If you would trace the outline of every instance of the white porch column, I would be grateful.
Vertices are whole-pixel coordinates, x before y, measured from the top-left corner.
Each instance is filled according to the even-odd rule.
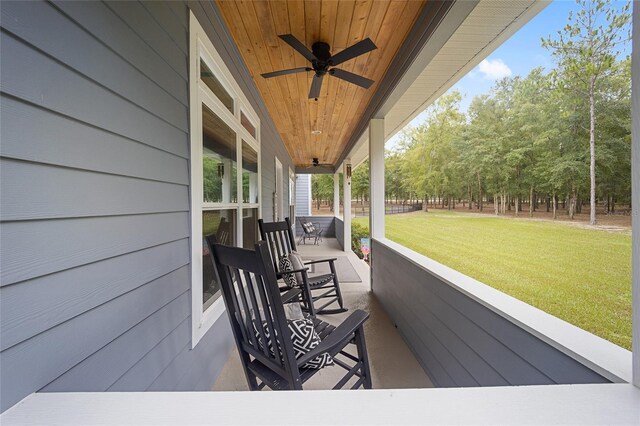
[[[343,164],[343,212],[344,234],[343,248],[345,252],[351,251],[351,178],[347,176],[348,174],[347,170],[351,168],[351,161],[348,157]]]
[[[339,218],[340,214],[340,208],[339,204],[340,198],[339,175],[339,171],[338,171],[334,174],[334,178],[333,201],[334,199],[333,204],[334,216]]]
[[[369,126],[369,133],[370,191],[370,210],[369,217],[371,238],[384,238],[385,234],[385,186],[384,163],[384,119],[371,119]]]
[[[633,2],[633,18],[632,26],[633,30],[632,55],[632,172],[632,258],[637,260],[633,262],[632,271],[632,344],[633,370],[633,383],[636,387],[640,387],[640,262],[636,259],[640,258],[640,4]]]

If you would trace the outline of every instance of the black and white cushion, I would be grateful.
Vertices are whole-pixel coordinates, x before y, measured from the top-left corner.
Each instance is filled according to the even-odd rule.
[[[296,251],[292,251],[288,256],[293,270],[298,270],[305,269],[306,267],[301,257]],[[294,274],[298,283],[303,283],[303,278],[302,273],[298,272]]]
[[[287,255],[280,257],[278,264],[279,271],[282,272],[290,271],[294,270],[293,264]],[[283,273],[282,277],[286,285],[291,288],[295,287],[298,283],[296,276],[293,274],[289,274]]]
[[[310,222],[305,222],[301,224],[303,225],[302,226],[306,234],[312,234],[315,232],[315,228],[313,224]]]
[[[309,352],[319,345],[321,341],[313,326],[313,322],[309,319],[297,319],[293,320],[287,320],[288,327],[291,334],[295,358],[297,359]],[[329,353],[323,353],[314,358],[302,365],[302,368],[307,368],[318,369],[335,364],[333,359]],[[274,355],[273,343],[268,331],[266,322],[263,322],[263,327],[267,343],[267,347],[271,354]],[[254,321],[253,323],[254,332],[260,347],[263,347],[262,339]]]

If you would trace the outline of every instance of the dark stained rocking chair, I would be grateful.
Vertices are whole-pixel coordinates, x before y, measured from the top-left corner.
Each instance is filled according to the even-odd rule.
[[[304,262],[304,266],[321,263],[328,263],[330,268],[330,273],[312,277],[307,277],[303,285],[308,287],[301,289],[310,295],[312,308],[309,312],[313,315],[318,314],[330,314],[339,313],[347,311],[344,305],[339,283],[334,263],[338,258],[327,258],[325,259],[318,259]],[[295,238],[293,234],[291,223],[289,218],[285,218],[282,222],[265,223],[261,218],[258,221],[261,239],[267,242],[275,267],[277,277],[281,278],[284,272],[278,270],[278,260],[282,257],[296,250]],[[328,306],[335,303],[339,304],[339,308],[326,309]]]
[[[361,387],[371,389],[371,378],[364,336],[363,325],[370,315],[362,310],[356,310],[337,327],[310,316],[321,343],[296,360],[293,341],[284,309],[284,301],[295,300],[301,289],[292,289],[282,295],[280,291],[267,243],[262,241],[255,245],[255,251],[216,244],[210,235],[207,239],[219,282],[236,343],[250,390],[260,390],[266,386],[274,390],[301,390],[305,382],[321,369],[303,367],[306,363],[325,353],[333,356],[334,368],[341,367],[348,371],[333,389],[339,389],[348,384],[353,389]],[[344,351],[351,344],[355,345],[356,353]],[[268,336],[277,336],[274,343]],[[270,343],[263,346],[265,340]]]
[[[306,218],[301,216],[300,220],[301,226],[303,232],[298,240],[298,244],[302,243],[306,245],[306,239],[313,240],[313,245],[318,245],[318,243],[322,241],[322,230],[319,223],[313,223]]]

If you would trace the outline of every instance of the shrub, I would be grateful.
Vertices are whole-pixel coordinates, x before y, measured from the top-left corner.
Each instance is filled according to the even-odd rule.
[[[352,223],[351,228],[351,235],[352,249],[357,256],[362,259],[363,255],[361,251],[361,238],[369,238],[369,231],[368,226],[363,225],[356,223]]]

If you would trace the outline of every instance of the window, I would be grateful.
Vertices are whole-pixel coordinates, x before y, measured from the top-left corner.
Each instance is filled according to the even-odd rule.
[[[203,127],[203,156],[202,160],[203,176],[203,203],[234,203],[237,199],[236,170],[236,135],[226,123],[209,109],[206,105],[202,105]]]
[[[256,133],[256,129],[255,128],[251,122],[241,110],[241,123],[244,128],[249,132],[249,134],[255,138]]]
[[[229,71],[192,13],[190,23],[190,40],[191,186],[192,296],[192,346],[193,348],[224,311],[224,306],[205,236],[214,235],[217,241],[222,244],[252,248],[257,238],[257,221],[260,216],[260,167],[259,120]]]

